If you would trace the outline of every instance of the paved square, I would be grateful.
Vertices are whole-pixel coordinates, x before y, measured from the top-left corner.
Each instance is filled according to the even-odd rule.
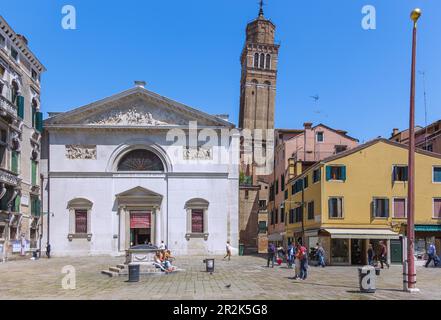
[[[100,273],[100,271],[123,262],[124,258],[105,257],[58,258],[9,262],[0,266],[0,299],[176,299],[199,299],[213,300],[229,299],[238,300],[257,299],[261,300],[274,299],[288,299],[292,300],[317,299],[441,299],[441,269],[418,267],[417,272],[418,287],[422,292],[418,294],[410,294],[402,292],[402,266],[396,266],[382,270],[377,282],[377,292],[373,294],[363,294],[359,292],[357,267],[328,267],[324,268],[310,267],[307,281],[291,280],[293,270],[287,269],[285,264],[268,269],[264,258],[251,256],[233,257],[231,261],[223,261],[221,257],[215,257],[215,272],[211,275],[205,271],[204,257],[192,257],[186,256],[177,258],[175,265],[185,270],[174,274],[142,275],[138,283],[126,283],[127,276],[109,277]],[[62,288],[62,280],[65,275],[60,272],[65,265],[74,265],[76,272],[76,290],[66,290]]]

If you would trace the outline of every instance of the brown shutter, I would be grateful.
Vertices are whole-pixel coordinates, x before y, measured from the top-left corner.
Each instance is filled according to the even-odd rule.
[[[87,232],[87,211],[85,210],[76,210],[75,213],[75,233],[80,234],[86,234]]]
[[[193,209],[192,212],[192,233],[202,233],[204,232],[203,227],[203,210],[197,209],[199,210]]]

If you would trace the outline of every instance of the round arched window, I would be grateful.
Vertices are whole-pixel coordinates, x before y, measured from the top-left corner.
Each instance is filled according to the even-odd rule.
[[[154,153],[147,150],[142,149],[136,150],[130,152],[123,156],[118,165],[118,171],[164,171],[164,167],[162,162],[160,158]]]

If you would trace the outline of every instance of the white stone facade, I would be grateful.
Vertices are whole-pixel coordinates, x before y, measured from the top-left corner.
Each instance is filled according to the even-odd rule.
[[[47,176],[45,211],[49,212],[44,221],[47,232],[47,219],[50,218],[49,236],[53,255],[98,255],[102,254],[121,255],[132,243],[129,214],[138,210],[151,212],[150,241],[158,246],[162,240],[176,254],[224,254],[227,240],[238,249],[238,136],[234,135],[227,143],[215,143],[208,147],[195,147],[196,152],[189,157],[185,147],[166,140],[171,129],[181,130],[187,139],[191,134],[188,125],[190,121],[197,121],[198,129],[211,129],[220,136],[221,130],[233,130],[232,124],[157,95],[138,87],[81,108],[49,118],[45,123],[43,163],[42,173]],[[147,150],[157,156],[163,164],[163,171],[118,171],[118,165],[127,154],[135,150]],[[203,232],[191,233],[191,208],[203,210]],[[87,211],[87,233],[75,234],[75,209]]]

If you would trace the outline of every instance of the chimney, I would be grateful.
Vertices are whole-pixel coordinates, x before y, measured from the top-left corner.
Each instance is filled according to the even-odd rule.
[[[136,87],[145,88],[146,84],[146,82],[144,81],[134,81],[134,83]]]
[[[227,114],[218,114],[213,116],[215,116],[215,117],[225,121],[229,122],[229,115]]]
[[[399,129],[398,128],[394,128],[392,134],[392,136],[394,136],[398,134],[399,133]]]
[[[307,129],[311,129],[313,124],[311,122],[308,122],[304,123],[304,129],[306,130]]]

